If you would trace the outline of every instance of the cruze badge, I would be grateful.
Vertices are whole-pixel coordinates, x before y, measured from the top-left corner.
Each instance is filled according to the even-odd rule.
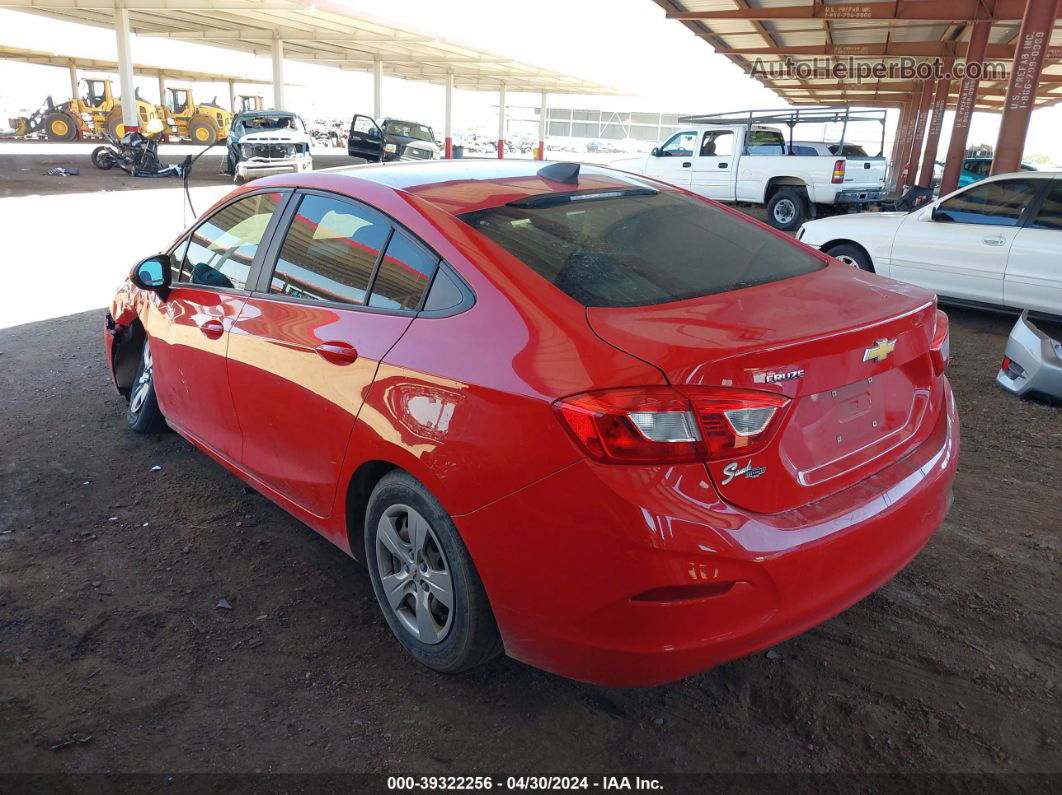
[[[886,338],[882,338],[876,341],[874,346],[865,349],[863,356],[863,362],[875,361],[873,362],[883,362],[895,349],[896,345],[896,339],[890,340]]]
[[[766,467],[760,466],[752,466],[751,459],[743,466],[737,462],[732,462],[726,465],[723,470],[724,479],[721,485],[726,485],[736,478],[742,476],[749,478],[755,478],[760,476],[766,471]]]
[[[805,373],[804,368],[780,372],[761,372],[753,374],[753,381],[756,383],[772,383],[781,382],[804,377]]]

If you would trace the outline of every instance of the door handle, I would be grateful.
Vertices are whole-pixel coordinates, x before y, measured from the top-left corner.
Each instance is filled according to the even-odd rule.
[[[1002,246],[1006,242],[1004,237],[1000,235],[994,236],[987,236],[983,238],[982,242],[987,245],[992,246]]]
[[[354,347],[346,343],[340,342],[324,342],[314,348],[315,352],[326,361],[332,364],[339,365],[348,365],[354,363],[358,357],[358,352]]]
[[[721,162],[717,165],[719,169],[724,169],[728,168],[729,163],[725,162]]]
[[[218,320],[207,320],[199,326],[199,330],[207,337],[215,340],[220,338],[224,333],[225,329],[223,323]]]
[[[691,167],[691,162],[689,161],[685,161],[681,164],[683,168],[687,168]]]

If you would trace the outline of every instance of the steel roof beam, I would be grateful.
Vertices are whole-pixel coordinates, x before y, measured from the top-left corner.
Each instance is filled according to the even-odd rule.
[[[960,20],[986,19],[996,21],[1021,21],[1027,0],[996,0],[993,15],[985,15],[982,0],[898,0],[894,2],[814,4],[733,9],[729,10],[668,12],[666,16],[671,19],[705,21],[731,20],[748,21],[756,20],[771,21],[814,19],[841,21],[880,20],[907,20],[953,22]]]

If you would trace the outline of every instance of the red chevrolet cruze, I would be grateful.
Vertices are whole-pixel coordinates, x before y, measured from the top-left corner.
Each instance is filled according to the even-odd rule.
[[[381,609],[396,637],[417,660],[440,671],[463,671],[502,653],[565,676],[613,686],[668,682],[776,643],[836,614],[884,583],[911,560],[946,516],[958,453],[958,423],[948,381],[948,320],[924,290],[847,267],[725,207],[653,180],[590,166],[502,161],[459,161],[362,167],[264,179],[231,193],[178,238],[167,253],[142,261],[116,296],[107,320],[106,351],[117,388],[129,398],[128,424],[141,433],[171,427],[259,491],[367,565]]]

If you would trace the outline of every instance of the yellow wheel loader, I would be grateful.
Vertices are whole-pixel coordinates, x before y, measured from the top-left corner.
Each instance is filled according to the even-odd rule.
[[[260,111],[264,109],[263,97],[260,95],[238,95],[237,100],[238,108],[236,112],[251,111]]]
[[[172,136],[189,139],[196,144],[209,145],[228,137],[231,125],[233,114],[217,104],[216,99],[209,103],[196,104],[191,88],[166,88],[166,97],[163,105],[158,108],[159,115],[164,118]]]
[[[84,78],[80,82],[80,96],[57,105],[49,95],[39,110],[29,116],[9,120],[10,126],[14,128],[16,136],[43,134],[50,141],[72,141],[78,137],[101,136],[105,130],[119,139],[125,131],[120,100],[113,95],[111,81],[106,79]],[[144,127],[153,119],[157,118],[155,108],[136,94],[136,113],[139,126]]]

